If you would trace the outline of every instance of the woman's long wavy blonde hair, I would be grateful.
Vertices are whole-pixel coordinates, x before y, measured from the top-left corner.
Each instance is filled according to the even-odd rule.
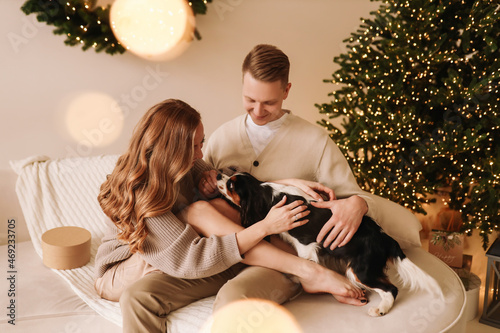
[[[128,244],[132,253],[143,251],[143,244],[148,232],[144,218],[158,216],[171,210],[178,197],[179,189],[179,182],[191,169],[194,156],[194,138],[196,130],[201,122],[200,114],[186,103],[179,100],[170,99],[153,106],[140,120],[135,129],[127,152],[120,156],[113,171],[101,186],[98,200],[104,212],[118,228],[118,239]]]

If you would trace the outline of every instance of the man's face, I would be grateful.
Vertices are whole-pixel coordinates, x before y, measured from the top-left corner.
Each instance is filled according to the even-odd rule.
[[[278,119],[283,115],[282,106],[283,102],[287,97],[291,85],[289,82],[285,88],[283,88],[281,81],[265,82],[257,80],[248,72],[246,72],[243,77],[243,86],[242,90],[243,100],[243,105],[255,124],[261,126]]]

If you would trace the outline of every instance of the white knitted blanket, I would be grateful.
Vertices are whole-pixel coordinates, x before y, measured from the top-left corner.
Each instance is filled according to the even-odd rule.
[[[118,156],[78,157],[52,160],[44,156],[35,156],[19,161],[11,161],[11,166],[18,175],[16,190],[18,197],[34,247],[38,255],[42,258],[41,236],[46,231],[53,228],[63,226],[77,226],[85,228],[92,233],[91,254],[91,259],[88,264],[80,268],[68,270],[53,270],[68,282],[77,295],[83,299],[88,305],[98,313],[114,323],[121,326],[121,315],[119,303],[102,299],[94,290],[93,283],[94,258],[105,231],[105,216],[98,204],[97,197],[100,186],[107,176],[113,170]],[[170,332],[186,333],[199,331],[204,322],[208,320],[212,311],[213,296],[199,301],[174,312],[169,315],[167,324]]]

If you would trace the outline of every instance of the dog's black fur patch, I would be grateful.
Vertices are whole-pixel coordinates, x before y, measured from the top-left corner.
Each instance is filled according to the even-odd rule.
[[[358,230],[348,244],[342,247],[337,247],[333,251],[328,247],[322,247],[319,255],[331,255],[346,262],[362,284],[370,288],[376,288],[390,292],[395,299],[399,291],[389,280],[385,272],[387,260],[399,257],[402,261],[406,257],[399,245],[395,240],[383,232],[372,218],[364,216]],[[284,193],[274,196],[272,186],[263,185],[263,183],[247,173],[243,173],[244,177],[236,176],[227,181],[234,184],[229,184],[240,198],[241,223],[245,228],[264,219],[272,207],[282,199],[285,194],[287,197],[286,204],[299,200],[307,202],[303,197]],[[287,231],[290,235],[305,245],[316,242],[316,238],[323,226],[330,218],[332,214],[329,209],[323,209],[307,204],[307,208],[311,213],[304,218],[309,219],[308,223]]]

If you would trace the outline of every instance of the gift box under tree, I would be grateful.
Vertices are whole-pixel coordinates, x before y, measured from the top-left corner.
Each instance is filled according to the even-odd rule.
[[[435,228],[430,232],[429,252],[433,254],[452,267],[461,268],[463,263],[464,234],[458,231],[462,223],[460,213],[445,207],[439,213],[436,219]]]

